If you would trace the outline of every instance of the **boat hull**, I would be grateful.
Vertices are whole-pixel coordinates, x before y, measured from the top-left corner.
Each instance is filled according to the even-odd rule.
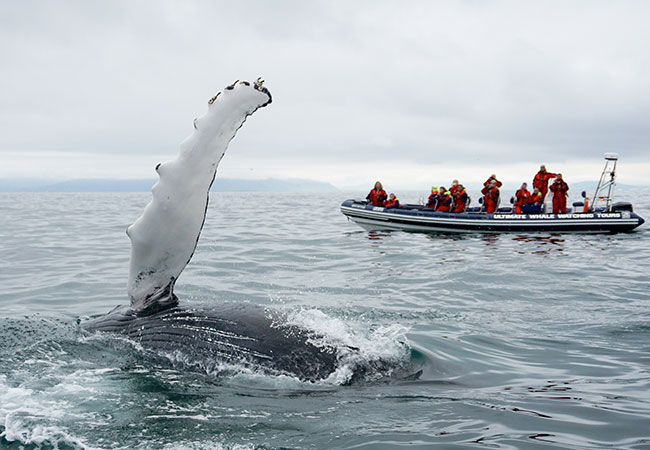
[[[548,214],[514,214],[507,210],[502,209],[492,214],[477,211],[457,213],[436,212],[430,209],[414,205],[407,205],[402,208],[386,208],[373,206],[359,201],[347,200],[341,204],[341,212],[350,219],[368,231],[395,230],[419,232],[491,233],[534,232],[584,233],[606,233],[629,232],[644,223],[644,219],[630,211],[609,212],[601,211],[586,213]]]

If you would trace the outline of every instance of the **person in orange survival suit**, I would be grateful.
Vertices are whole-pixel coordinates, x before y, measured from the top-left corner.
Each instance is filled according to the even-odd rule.
[[[526,204],[523,204],[521,208],[523,213],[533,214],[542,213],[543,200],[542,195],[538,188],[534,188],[532,193]]]
[[[545,165],[541,165],[540,169],[533,179],[533,187],[538,189],[542,196],[542,200],[544,200],[547,194],[548,190],[548,182],[551,178],[555,178],[557,174],[547,172]]]
[[[452,198],[449,191],[448,191],[443,187],[441,187],[439,193],[438,203],[436,211],[443,212],[448,212],[451,210]]]
[[[489,184],[482,189],[481,193],[484,194],[484,206],[487,214],[493,213],[496,209],[498,202],[500,193],[497,185],[497,181],[494,179],[489,182]]]
[[[464,187],[464,186],[459,184],[455,194],[453,197],[454,202],[453,211],[455,213],[460,213],[464,211],[466,207],[468,199],[468,196]]]
[[[514,203],[515,213],[520,215],[522,212],[521,208],[523,205],[528,203],[531,196],[531,193],[527,189],[527,183],[523,183],[518,191],[516,191],[515,196],[516,199]]]
[[[438,199],[439,195],[438,187],[436,186],[432,186],[431,190],[431,194],[429,195],[426,207],[429,208],[435,209],[437,206]]]
[[[377,181],[374,186],[374,187],[369,193],[366,198],[372,205],[377,206],[383,206],[383,205],[387,198],[386,192],[383,189],[381,182]]]
[[[452,198],[454,198],[459,188],[459,183],[457,179],[454,179],[452,182],[451,186],[449,189],[450,194]]]
[[[531,204],[542,204],[544,200],[542,194],[536,186],[533,190],[533,192],[530,197],[528,203]]]
[[[492,181],[495,181],[497,189],[498,188],[500,188],[502,186],[502,182],[498,181],[495,174],[492,174],[484,183],[484,187],[485,187],[489,186]]]
[[[553,194],[553,214],[562,213],[566,213],[566,203],[567,195],[569,188],[567,184],[563,179],[561,174],[557,174],[555,182],[551,185],[550,189]]]
[[[395,195],[396,194],[392,193],[389,196],[388,201],[387,199],[384,203],[384,207],[387,208],[401,208],[401,206],[399,200]]]

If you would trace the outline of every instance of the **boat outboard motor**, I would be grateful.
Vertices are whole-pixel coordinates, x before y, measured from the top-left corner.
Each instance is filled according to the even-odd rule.
[[[617,202],[613,204],[612,203],[611,210],[613,212],[622,212],[626,211],[629,212],[633,212],[633,207],[631,203],[627,202]]]

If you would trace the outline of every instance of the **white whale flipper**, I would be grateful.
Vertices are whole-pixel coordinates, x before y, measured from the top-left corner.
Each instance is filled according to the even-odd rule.
[[[126,230],[131,242],[131,255],[128,288],[132,309],[139,313],[152,313],[177,303],[173,288],[176,280],[193,255],[203,226],[208,204],[209,190],[216,175],[217,167],[229,144],[248,116],[271,102],[271,95],[259,79],[256,83],[236,82],[210,100],[207,113],[194,121],[194,133],[181,143],[180,153],[174,160],[158,165],[156,169],[160,178],[152,190],[152,199],[138,219]]]

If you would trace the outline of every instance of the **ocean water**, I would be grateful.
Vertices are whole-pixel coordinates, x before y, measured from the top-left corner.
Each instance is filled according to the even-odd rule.
[[[124,229],[138,217],[151,194],[0,194],[0,448],[204,449],[339,448],[379,449],[444,447],[533,448],[650,448],[650,234],[647,223],[636,233],[613,235],[569,235],[537,234],[469,235],[389,233],[368,233],[343,217],[337,208],[342,200],[366,193],[289,194],[213,193],[203,234],[193,259],[177,283],[176,294],[185,303],[249,302],[284,311],[291,321],[343,343],[359,347],[359,358],[377,358],[420,367],[418,378],[382,377],[347,386],[335,379],[315,384],[241,369],[227,375],[187,370],[122,338],[109,335],[85,335],[77,324],[125,303],[130,245]],[[639,215],[650,219],[650,190],[621,191],[618,200],[632,200]],[[401,196],[403,201],[418,200],[415,193]]]

